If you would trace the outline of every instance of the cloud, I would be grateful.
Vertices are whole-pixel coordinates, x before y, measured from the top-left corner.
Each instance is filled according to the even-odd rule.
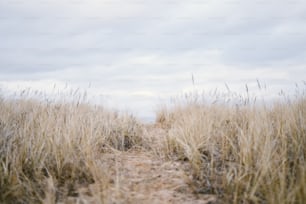
[[[119,61],[128,53],[133,52],[168,55],[173,55],[194,50],[199,51],[219,50],[223,53],[220,62],[227,63],[264,64],[283,59],[293,58],[304,59],[305,31],[302,26],[305,21],[305,4],[301,2],[295,4],[291,1],[281,1],[277,4],[269,2],[251,1],[225,1],[219,3],[207,1],[202,2],[196,1],[185,2],[181,1],[176,1],[166,4],[162,2],[150,3],[139,1],[92,1],[88,2],[82,1],[65,1],[61,2],[43,1],[30,1],[26,3],[4,3],[4,7],[9,7],[10,12],[2,14],[2,19],[7,22],[3,27],[1,48],[3,53],[1,60],[8,68],[5,70],[25,70],[34,71],[56,69],[62,69],[71,65],[112,64]],[[16,26],[8,26],[12,23]]]
[[[68,83],[74,87],[87,87],[91,82],[93,93],[108,95],[119,103],[125,101],[133,107],[141,106],[141,101],[148,104],[161,98],[165,98],[180,92],[194,89],[190,76],[195,75],[197,89],[224,87],[224,83],[228,83],[239,90],[244,89],[245,83],[255,83],[257,78],[279,88],[292,87],[288,84],[304,80],[305,73],[306,43],[306,3],[302,1],[277,0],[267,1],[234,1],[230,0],[214,1],[181,0],[169,1],[109,0],[78,1],[72,0],[59,1],[43,0],[29,0],[25,2],[9,0],[0,3],[0,81],[13,89],[20,89],[12,84],[28,85],[40,89],[46,89],[52,82],[63,84]]]

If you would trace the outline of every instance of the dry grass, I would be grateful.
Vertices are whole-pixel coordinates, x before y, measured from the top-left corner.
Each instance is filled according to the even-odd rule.
[[[179,99],[172,108],[165,106],[158,111],[156,124],[150,126],[139,123],[132,115],[118,113],[99,107],[77,102],[50,102],[27,99],[13,100],[0,98],[0,203],[131,203],[135,202],[150,203],[144,195],[151,195],[151,200],[176,203],[188,195],[188,203],[205,203],[203,195],[216,195],[218,199],[205,198],[210,202],[231,203],[302,203],[306,198],[306,100],[304,91],[291,100],[283,100],[268,106],[264,104],[256,105],[248,98],[234,105],[224,102],[206,103],[197,95],[189,95],[184,99]],[[170,194],[171,198],[155,199],[159,194],[151,191],[157,191],[157,185],[161,196]],[[185,189],[175,190],[178,183]],[[131,168],[142,175],[138,178]],[[165,167],[169,162],[177,166]],[[143,181],[148,183],[139,183],[139,178]],[[178,169],[181,165],[186,169]],[[180,176],[184,182],[179,181]]]
[[[0,203],[52,203],[64,200],[70,196],[79,196],[78,189],[94,183],[98,185],[98,189],[95,196],[100,196],[103,201],[103,189],[107,187],[108,183],[108,176],[97,159],[105,152],[121,150],[119,151],[124,151],[142,143],[142,138],[140,137],[142,130],[136,119],[128,115],[118,115],[117,113],[108,111],[100,107],[94,107],[84,104],[75,103],[65,104],[40,102],[33,100],[7,100],[1,99],[0,104],[0,174]]]
[[[192,166],[194,180],[198,183],[197,188],[204,193],[212,193],[218,195],[221,200],[228,203],[305,203],[306,197],[306,98],[304,93],[300,93],[295,99],[279,101],[268,107],[264,104],[258,105],[252,104],[249,98],[243,99],[239,104],[231,105],[224,102],[212,104],[208,104],[200,100],[198,95],[181,99],[171,108],[163,108],[158,114],[157,122],[161,123],[168,131],[167,137],[164,147],[164,153],[170,158],[176,158],[180,160],[188,160]]]

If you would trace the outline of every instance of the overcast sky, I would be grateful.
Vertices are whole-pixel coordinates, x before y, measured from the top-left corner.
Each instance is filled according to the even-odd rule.
[[[152,1],[138,0],[26,0],[0,0],[0,86],[3,92],[21,90],[27,87],[47,91],[56,84],[59,90],[64,86],[86,88],[89,94],[102,97],[101,101],[110,105],[129,109],[142,117],[150,116],[157,104],[177,94],[190,91],[195,88],[207,90],[217,88],[223,89],[225,83],[235,90],[243,90],[246,83],[255,89],[256,79],[266,84],[274,94],[282,89],[291,91],[294,84],[306,80],[306,1],[302,0],[188,0],[156,0]],[[194,74],[195,86],[191,81]]]

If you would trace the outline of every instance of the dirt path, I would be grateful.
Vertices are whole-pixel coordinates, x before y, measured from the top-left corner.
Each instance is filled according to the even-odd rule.
[[[147,152],[135,151],[130,152],[122,152],[115,155],[113,154],[108,155],[107,161],[112,161],[113,165],[110,168],[111,177],[115,179],[111,181],[112,184],[108,191],[107,195],[111,195],[105,203],[182,203],[203,204],[212,203],[216,200],[214,196],[210,195],[196,194],[193,193],[192,184],[191,186],[189,177],[186,173],[187,164],[171,161],[162,161]]]
[[[216,203],[216,197],[213,195],[208,195],[199,193],[195,193],[196,189],[190,175],[190,167],[188,162],[178,161],[171,161],[164,159],[158,153],[163,151],[159,149],[162,136],[165,132],[160,128],[153,127],[148,129],[147,135],[150,141],[152,151],[145,149],[135,149],[123,152],[121,151],[106,153],[98,159],[101,164],[101,169],[105,170],[106,178],[110,178],[107,185],[103,190],[103,195],[100,196],[102,200],[95,198],[96,194],[94,189],[88,194],[88,188],[84,188],[83,198],[87,198],[83,201],[79,199],[77,203],[83,203],[130,204],[165,204],[175,204],[179,203],[188,204],[201,204]],[[75,203],[77,198],[73,198],[70,203]],[[96,188],[94,183],[92,189]]]
[[[163,203],[179,203],[202,204],[213,203],[216,201],[216,197],[211,195],[198,194],[194,193],[196,189],[193,188],[193,184],[190,175],[190,167],[188,162],[171,161],[163,159],[161,155],[157,156],[158,154],[164,150],[159,150],[160,146],[161,140],[166,133],[164,129],[153,126],[148,126],[146,136],[150,138],[151,148],[155,151],[153,152],[146,150],[134,150],[126,152],[118,152],[118,154],[110,154],[109,157],[114,161],[114,165],[112,165],[112,173],[111,177],[115,179],[111,188],[109,188],[109,195],[115,195],[110,197],[106,203],[142,203],[146,204]]]

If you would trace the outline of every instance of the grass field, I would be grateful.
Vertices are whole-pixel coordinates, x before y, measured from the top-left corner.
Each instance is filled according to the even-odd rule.
[[[97,106],[76,102],[52,102],[29,99],[14,99],[0,98],[0,203],[303,203],[306,199],[306,101],[305,92],[303,91],[293,97],[277,101],[272,104],[256,104],[253,99],[243,98],[235,104],[224,101],[209,103],[196,94],[190,94],[184,98],[180,98],[171,106],[163,106],[157,111],[155,124],[143,124],[130,114],[119,113]]]

